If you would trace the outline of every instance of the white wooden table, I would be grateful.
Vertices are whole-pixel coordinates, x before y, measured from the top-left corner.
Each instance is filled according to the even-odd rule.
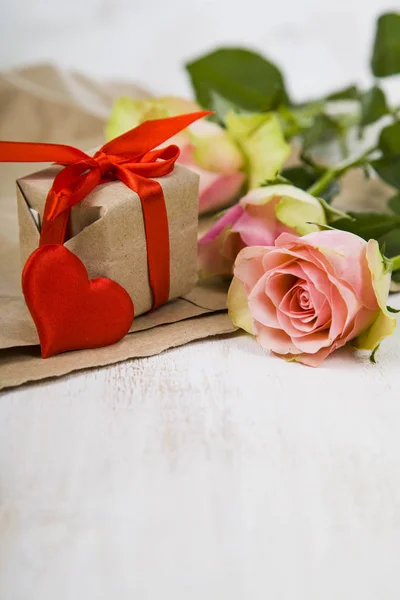
[[[400,593],[400,330],[382,346],[377,366],[341,351],[317,371],[268,356],[246,335],[195,343],[161,355],[28,386],[0,395],[0,600],[398,600]],[[115,0],[20,2],[2,7],[0,67],[45,57],[103,76],[132,76],[158,91],[182,93],[188,89],[178,63],[219,43],[238,42],[261,48],[287,68],[290,86],[302,98],[357,79],[367,83],[366,55],[374,14],[386,8],[385,1],[355,0],[342,6],[310,0],[279,3],[251,0],[239,6],[227,1],[132,3]],[[400,308],[400,297],[391,302]]]

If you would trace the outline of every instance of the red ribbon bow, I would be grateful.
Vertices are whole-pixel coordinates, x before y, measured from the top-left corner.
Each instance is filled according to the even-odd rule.
[[[207,111],[203,111],[157,120],[147,121],[107,143],[92,157],[80,150],[71,146],[55,144],[20,142],[0,142],[0,162],[56,162],[66,167],[57,174],[46,200],[39,246],[64,243],[70,211],[73,206],[78,203],[98,185],[118,179],[137,193],[141,201],[144,219],[150,285],[153,293],[153,309],[168,301],[170,285],[170,260],[168,220],[162,186],[151,178],[164,176],[172,172],[180,151],[176,144],[159,149],[154,149],[197,120],[211,113]]]

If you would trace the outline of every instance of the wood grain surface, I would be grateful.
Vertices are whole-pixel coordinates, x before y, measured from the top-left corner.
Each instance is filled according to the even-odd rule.
[[[193,343],[150,358],[140,359],[35,384],[0,394],[0,600],[398,600],[400,593],[400,329],[381,348],[376,366],[364,356],[351,357],[346,349],[315,370],[266,355],[249,336],[241,335]],[[376,14],[388,8],[383,0],[357,0],[344,4],[323,5],[316,0],[277,3],[251,0],[240,6],[226,0],[193,3],[182,0],[160,3],[111,1],[23,2],[6,4],[1,22],[1,67],[44,58],[102,76],[118,75],[137,79],[161,93],[181,93],[189,88],[180,64],[219,43],[238,43],[259,48],[285,67],[291,88],[304,99],[355,80],[367,83],[367,50]],[[400,309],[400,297],[390,301]]]
[[[154,358],[141,359],[20,389],[0,397],[0,496],[0,598],[6,600],[171,598],[178,599],[230,598],[234,600],[276,598],[328,599],[347,598],[396,600],[399,594],[400,516],[400,409],[397,391],[400,338],[399,332],[384,346],[377,366],[362,357],[353,362],[344,350],[317,370],[291,364],[265,355],[247,335],[190,344]]]

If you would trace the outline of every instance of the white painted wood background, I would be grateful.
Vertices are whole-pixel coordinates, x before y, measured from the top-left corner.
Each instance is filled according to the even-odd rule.
[[[150,358],[28,386],[0,395],[0,599],[8,600],[398,600],[400,593],[400,330],[382,346],[376,367],[360,356],[354,359],[344,350],[315,371],[268,356],[247,336],[200,342]],[[288,74],[290,88],[300,99],[355,79],[367,85],[367,50],[376,14],[388,8],[387,2],[358,0],[328,4],[313,0],[276,2],[248,0],[244,4],[226,0],[152,2],[113,0],[71,1],[21,0],[1,6],[0,39],[0,68],[41,59],[81,68],[89,74],[130,78],[141,81],[157,92],[183,93],[189,89],[179,63],[219,43],[252,44],[280,61]],[[400,296],[390,303],[400,308]]]

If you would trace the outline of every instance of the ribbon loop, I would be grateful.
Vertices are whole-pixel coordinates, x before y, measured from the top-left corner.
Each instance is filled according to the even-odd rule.
[[[91,157],[83,152],[71,146],[54,144],[15,142],[0,142],[0,162],[44,162],[53,161],[66,167],[56,175],[46,200],[39,245],[64,244],[70,209],[92,191],[97,185],[119,179],[139,195],[142,207],[145,227],[150,285],[153,293],[153,309],[166,302],[169,297],[170,257],[168,221],[164,197],[161,185],[152,179],[164,176],[172,172],[175,163],[179,156],[179,148],[174,145],[158,148],[162,144],[195,121],[212,113],[207,110],[163,119],[147,121],[107,143]]]

